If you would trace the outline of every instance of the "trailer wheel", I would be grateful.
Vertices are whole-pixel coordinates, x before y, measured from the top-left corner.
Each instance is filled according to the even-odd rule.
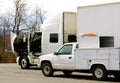
[[[30,67],[28,58],[25,56],[24,56],[20,58],[20,65],[22,69],[28,69]]]
[[[43,63],[42,68],[42,72],[44,76],[48,77],[49,76],[53,76],[53,74],[54,72],[52,67],[50,63]]]
[[[98,66],[94,66],[92,71],[93,77],[94,79],[99,80],[104,80],[107,76],[106,70],[103,66],[99,65]]]
[[[64,70],[63,72],[65,76],[70,76],[72,73],[72,71],[70,71]]]

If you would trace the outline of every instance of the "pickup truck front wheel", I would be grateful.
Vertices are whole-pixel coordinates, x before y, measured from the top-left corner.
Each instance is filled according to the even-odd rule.
[[[42,71],[43,75],[48,77],[49,76],[53,76],[53,74],[54,72],[52,67],[50,63],[44,63],[42,66]]]

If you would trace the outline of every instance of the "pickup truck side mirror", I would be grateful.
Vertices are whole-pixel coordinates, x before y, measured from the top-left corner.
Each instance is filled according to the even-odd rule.
[[[58,52],[55,52],[54,55],[58,55]]]

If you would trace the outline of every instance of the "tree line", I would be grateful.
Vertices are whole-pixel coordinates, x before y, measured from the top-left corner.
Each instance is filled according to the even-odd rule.
[[[42,9],[42,5],[39,9],[39,6],[35,6],[37,7],[34,9],[35,10],[30,13],[32,14],[28,14],[29,10],[27,8],[27,4],[26,0],[14,0],[14,11],[12,12],[7,11],[4,15],[2,15],[4,14],[0,15],[0,59],[1,57],[4,53],[5,51],[9,51],[11,50],[10,43],[10,31],[11,31],[17,34],[18,35],[20,35],[21,31],[27,29],[25,30],[30,30],[30,29],[34,30],[38,30],[43,22],[43,18],[46,12],[45,9],[43,12]]]

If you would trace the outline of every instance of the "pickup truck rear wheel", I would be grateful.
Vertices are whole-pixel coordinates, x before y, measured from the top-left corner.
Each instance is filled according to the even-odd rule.
[[[65,76],[70,76],[72,73],[72,71],[68,71],[67,70],[63,71],[63,72]]]
[[[24,56],[22,57],[20,57],[20,65],[22,69],[28,69],[30,67],[28,58]]]
[[[54,72],[52,67],[50,63],[44,63],[42,66],[42,71],[43,75],[48,77],[49,76],[53,76],[53,74]]]
[[[99,65],[98,66],[94,66],[92,71],[93,77],[94,79],[99,80],[104,80],[107,76],[106,70],[103,66]]]

